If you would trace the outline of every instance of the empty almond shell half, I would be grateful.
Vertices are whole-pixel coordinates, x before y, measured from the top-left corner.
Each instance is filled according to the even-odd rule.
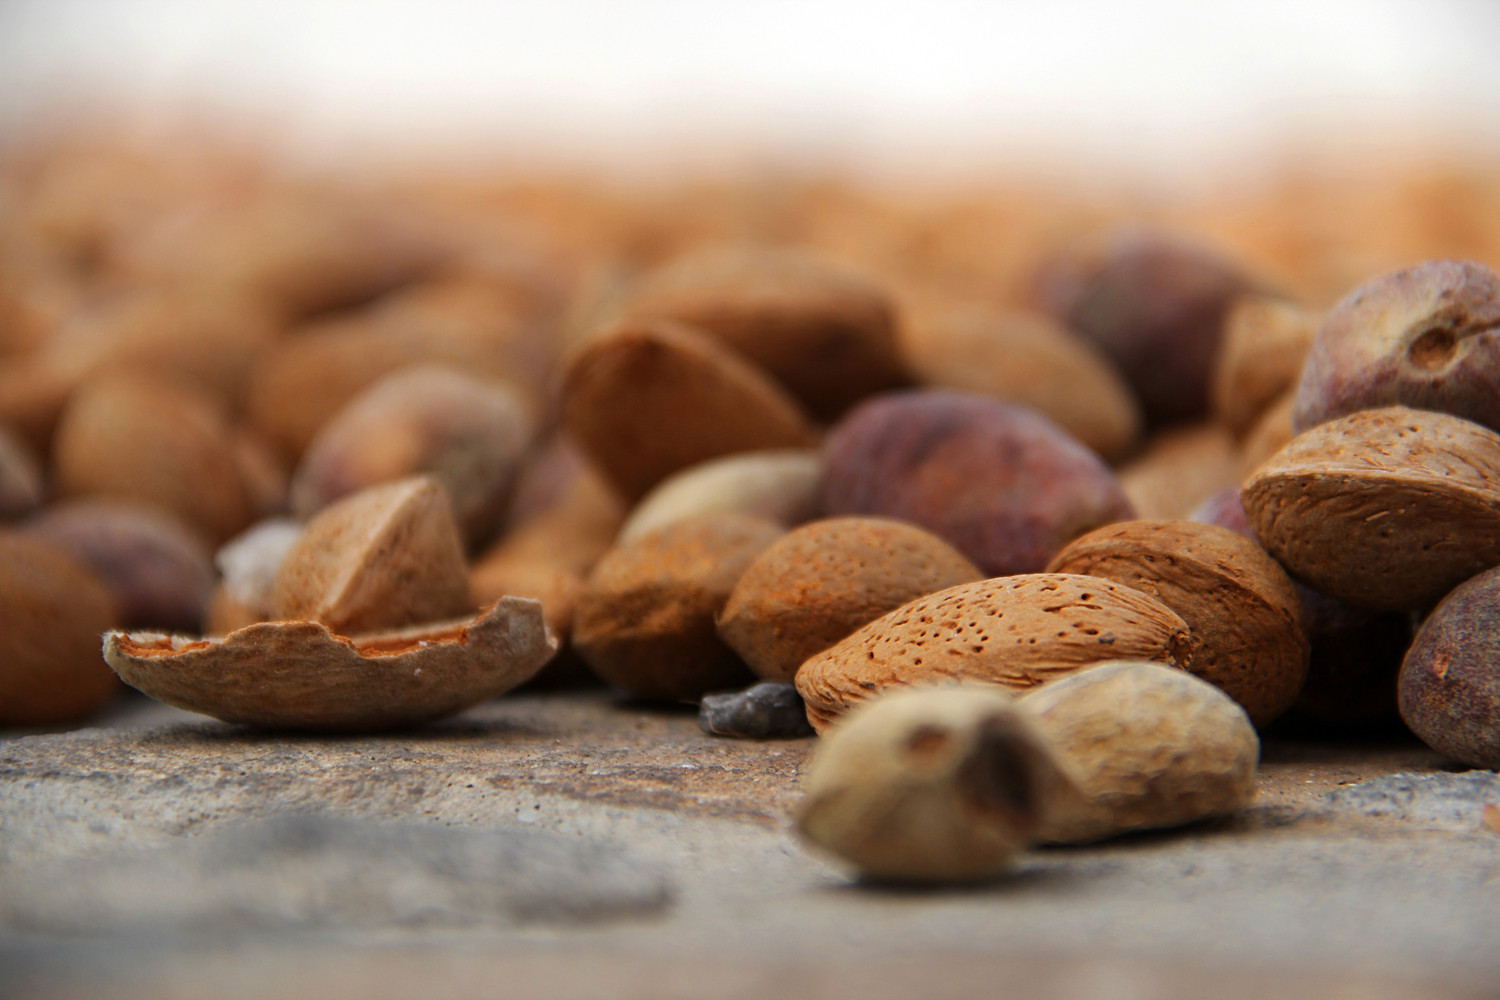
[[[324,732],[376,732],[415,726],[453,714],[511,690],[534,675],[556,651],[557,641],[547,632],[539,601],[507,596],[471,619],[430,624],[351,638],[338,635],[318,621],[259,622],[219,638],[203,639],[154,633],[106,633],[104,658],[125,682],[164,703],[234,723],[277,729]]]

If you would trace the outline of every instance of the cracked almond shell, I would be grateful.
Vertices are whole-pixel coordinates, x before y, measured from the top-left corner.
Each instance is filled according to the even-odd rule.
[[[899,607],[803,663],[794,680],[807,705],[809,721],[820,733],[853,706],[893,686],[952,681],[985,681],[1016,691],[1025,691],[1099,661],[1124,658],[1155,661],[1186,668],[1191,660],[1194,641],[1183,619],[1159,600],[1126,586],[1096,577],[1051,573],[992,578],[949,588]]]
[[[1425,608],[1474,574],[1500,563],[1500,434],[1473,422],[1442,413],[1391,407],[1358,412],[1317,426],[1301,434],[1259,467],[1241,491],[1245,510],[1261,543],[1296,577],[1324,593],[1360,606],[1393,611]]]
[[[202,639],[153,633],[109,633],[104,642],[104,659],[125,682],[161,702],[237,724],[289,730],[333,732],[372,732],[411,727],[451,715],[511,690],[537,673],[558,647],[545,626],[539,601],[508,596],[470,620],[438,623],[355,638],[337,635],[326,626],[312,621],[265,622],[247,626],[221,638]]]
[[[1053,559],[1048,572],[1087,574],[1110,579],[1155,597],[1182,616],[1198,641],[1190,671],[1216,686],[1243,706],[1257,726],[1267,724],[1292,705],[1302,688],[1308,670],[1309,644],[1301,624],[1301,604],[1291,579],[1257,543],[1227,528],[1186,521],[1139,521],[1111,524],[1075,539]]]

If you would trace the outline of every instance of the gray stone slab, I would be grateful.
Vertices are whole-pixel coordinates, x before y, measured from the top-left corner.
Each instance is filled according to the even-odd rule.
[[[471,996],[503,983],[507,997],[893,997],[999,994],[1014,997],[1483,997],[1500,979],[1500,836],[1484,825],[1446,827],[1412,812],[1372,812],[1353,791],[1393,775],[1445,781],[1445,761],[1414,742],[1365,747],[1271,741],[1265,745],[1257,804],[1235,820],[1089,846],[1032,852],[1012,874],[980,887],[900,892],[861,885],[796,841],[786,824],[811,740],[743,741],[707,736],[690,714],[647,710],[578,694],[510,697],[421,732],[357,739],[290,737],[174,718],[142,727],[32,736],[0,743],[0,872],[88,871],[123,852],[159,848],[206,871],[214,841],[291,810],[503,839],[527,831],[561,842],[618,845],[631,864],[654,870],[676,890],[667,908],[624,913],[603,924],[521,920],[479,902],[432,904],[471,917],[427,919],[378,896],[370,924],[327,922],[321,935],[283,934],[263,923],[224,936],[99,932],[94,938],[0,931],[0,963],[30,969],[20,996],[218,997]],[[214,899],[214,878],[188,876],[173,891],[198,900]],[[469,896],[423,867],[426,891]],[[388,859],[402,849],[380,841],[362,856]]]
[[[614,845],[538,831],[450,829],[441,826],[376,822],[309,813],[220,826],[208,834],[155,848],[118,851],[89,859],[0,867],[0,927],[13,931],[50,934],[211,935],[247,931],[340,930],[427,926],[501,926],[537,922],[593,922],[662,912],[672,896],[662,875]]]

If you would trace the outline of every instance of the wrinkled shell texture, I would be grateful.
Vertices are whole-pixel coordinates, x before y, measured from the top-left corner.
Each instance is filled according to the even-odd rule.
[[[744,569],[785,531],[775,523],[739,514],[709,514],[682,521],[612,549],[596,565],[575,608],[572,639],[581,657],[604,681],[639,697],[664,700],[696,699],[706,692],[745,686],[755,679],[743,662],[719,637],[714,621]]]
[[[469,621],[435,624],[351,640],[311,621],[264,622],[252,625],[219,639],[199,640],[148,633],[113,633],[106,638],[105,659],[123,680],[161,702],[233,723],[280,729],[331,732],[375,732],[410,727],[451,715],[510,690],[535,674],[556,651],[556,642],[547,634],[539,602],[508,597]]]
[[[1500,572],[1490,570],[1463,584],[1440,602],[1421,627],[1402,664],[1399,679],[1399,703],[1401,716],[1416,735],[1434,749],[1468,766],[1500,770]]]
[[[684,518],[714,511],[731,511],[768,518],[791,527],[813,518],[819,508],[822,471],[822,453],[811,449],[785,449],[739,453],[689,467],[661,482],[634,507],[618,535],[623,542]]]
[[[0,652],[0,725],[34,725],[71,723],[87,717],[116,694],[119,686],[99,657],[99,634],[111,626],[114,614],[111,598],[101,581],[78,561],[44,542],[0,530]]]
[[[464,555],[445,491],[429,477],[420,476],[363,490],[323,510],[307,526],[281,562],[273,592],[272,609],[275,618],[316,620],[343,634],[353,635],[450,618],[472,611]]]
[[[563,424],[576,443],[626,497],[638,500],[669,475],[708,459],[744,451],[811,446],[816,438],[811,424],[792,398],[759,369],[705,335],[683,327],[660,323],[617,328],[587,341],[569,358],[564,371],[561,403]]]
[[[305,454],[291,485],[292,508],[303,519],[333,501],[367,487],[421,473],[430,474],[447,488],[458,522],[469,540],[481,539],[495,528],[531,434],[530,418],[515,393],[504,386],[436,365],[403,370],[374,383],[323,426]]]
[[[632,320],[665,320],[685,324],[705,332],[774,377],[814,415],[831,419],[865,396],[903,384],[907,380],[896,342],[892,304],[880,288],[834,265],[796,251],[740,248],[707,249],[678,259],[646,277],[623,309]]]
[[[907,520],[939,535],[991,576],[1035,572],[1069,539],[1100,525],[1132,516],[1132,509],[1113,474],[1097,456],[1036,412],[977,395],[940,390],[922,390],[888,394],[858,407],[831,432],[825,444],[824,510],[829,515],[875,515]]]
[[[868,878],[915,881],[979,880],[1002,872],[1030,841],[1066,783],[1046,742],[1030,718],[998,689],[983,684],[894,691],[861,707],[823,739],[803,773],[804,797],[797,809],[796,828],[806,839],[844,860]]]
[[[1300,601],[1291,580],[1258,544],[1226,528],[1185,521],[1135,521],[1109,525],[1076,539],[1053,559],[1048,572],[1084,574],[1107,578],[1153,596],[1182,616],[1198,643],[1189,670],[1226,692],[1244,707],[1257,726],[1270,722],[1294,703],[1307,675],[1309,644],[1302,630]]]
[[[1153,660],[1187,668],[1191,660],[1193,643],[1184,620],[1161,602],[1132,588],[1095,577],[1060,574],[1036,574],[985,580],[950,588],[909,603],[873,621],[826,651],[806,660],[794,680],[808,707],[808,718],[821,733],[843,712],[886,689],[902,685],[961,680],[984,681],[1022,692],[1102,660],[1123,658]]]
[[[1469,577],[1500,562],[1500,435],[1479,425],[1445,414],[1394,407],[1351,414],[1306,431],[1264,464],[1246,484],[1242,496],[1247,515],[1263,544],[1292,574],[1325,593],[1359,605],[1384,610],[1420,609],[1434,602]]]
[[[1083,794],[1071,807],[1053,814],[1041,832],[1042,839],[1057,842],[1087,842],[1134,830],[1173,827],[1212,816],[1232,813],[1248,805],[1254,793],[1259,741],[1244,711],[1218,689],[1183,672],[1155,664],[1122,662],[1099,665],[1058,681],[1020,699],[1020,707],[1031,712]]]
[[[1436,260],[1376,278],[1353,290],[1327,317],[1308,356],[1297,391],[1294,425],[1299,431],[1358,410],[1395,405],[1447,412],[1500,430],[1500,275],[1478,263]]]
[[[771,545],[741,576],[719,618],[719,633],[762,679],[791,681],[801,663],[875,618],[923,595],[982,578],[980,571],[952,547],[927,531],[901,522],[875,518],[832,518],[803,525]]]
[[[1120,459],[1134,446],[1142,428],[1142,416],[1133,391],[1097,349],[1051,318],[1042,315],[975,306],[923,311],[902,326],[902,342],[908,366],[924,385],[975,392],[1036,409],[1107,460]]]

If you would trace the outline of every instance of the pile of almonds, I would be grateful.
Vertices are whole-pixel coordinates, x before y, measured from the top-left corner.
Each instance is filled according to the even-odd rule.
[[[86,721],[129,684],[164,702],[243,724],[290,730],[377,732],[443,718],[534,678],[567,684],[589,674],[639,700],[702,702],[706,729],[741,736],[824,734],[797,823],[807,837],[877,878],[953,879],[991,875],[1032,842],[1077,842],[1234,812],[1253,794],[1258,731],[1289,714],[1331,735],[1396,719],[1459,764],[1500,769],[1500,276],[1481,263],[1438,260],[1315,289],[1285,279],[1306,260],[1242,235],[1236,251],[1051,202],[1052,216],[1013,209],[1013,233],[985,244],[967,213],[914,212],[848,184],[701,190],[633,202],[557,180],[480,195],[455,179],[376,188],[284,173],[242,150],[208,143],[162,152],[101,139],[45,142],[0,157],[0,726]]]

